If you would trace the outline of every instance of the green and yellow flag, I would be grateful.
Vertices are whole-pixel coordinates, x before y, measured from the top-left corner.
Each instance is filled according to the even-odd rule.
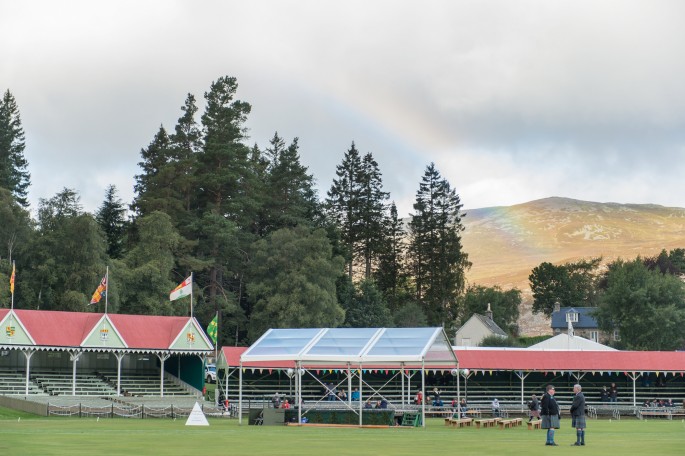
[[[217,343],[218,323],[218,313],[212,320],[209,324],[207,328],[207,333],[208,335],[212,340],[215,345]]]

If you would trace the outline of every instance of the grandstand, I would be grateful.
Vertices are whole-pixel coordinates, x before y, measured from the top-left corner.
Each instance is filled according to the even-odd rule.
[[[204,385],[204,364],[206,357],[214,353],[213,346],[195,318],[7,309],[0,309],[0,324],[6,330],[0,340],[0,395],[15,407],[18,400],[55,405],[66,400],[71,411],[77,402],[80,411],[85,404],[95,403],[92,407],[111,407],[116,398],[165,398],[167,406],[177,400],[197,400]]]
[[[426,394],[428,399],[434,386],[440,389],[444,407],[450,406],[453,398],[466,397],[470,407],[489,412],[491,402],[496,396],[504,410],[523,415],[527,413],[526,404],[532,394],[541,396],[547,383],[557,386],[557,399],[564,410],[572,403],[572,388],[575,383],[582,383],[588,405],[600,416],[638,415],[644,401],[656,399],[671,399],[680,409],[685,399],[685,352],[582,352],[507,350],[470,350],[454,350],[460,364],[460,383],[450,369],[426,369]],[[252,407],[268,404],[275,391],[286,397],[292,397],[292,381],[286,372],[296,366],[293,362],[278,361],[270,363],[243,363],[243,399]],[[371,397],[373,401],[382,395],[392,406],[405,408],[411,405],[421,383],[416,370],[406,370],[403,389],[399,369],[376,369],[368,365],[363,377],[368,394],[364,393],[363,399]],[[302,378],[302,392],[304,403],[321,403],[325,391],[323,384],[332,383],[339,389],[349,390],[345,366],[312,367]],[[238,399],[238,379],[237,370],[244,347],[223,347],[218,364],[218,383],[221,391],[232,403]],[[618,403],[605,403],[600,401],[600,389],[615,382],[619,390]]]

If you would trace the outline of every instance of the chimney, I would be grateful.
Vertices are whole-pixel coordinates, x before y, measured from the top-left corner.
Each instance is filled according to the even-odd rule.
[[[489,302],[488,305],[486,313],[486,317],[490,319],[491,320],[493,320],[493,312],[491,311],[491,307]]]
[[[560,312],[560,305],[559,301],[555,301],[554,306],[554,310],[552,311],[556,312]]]

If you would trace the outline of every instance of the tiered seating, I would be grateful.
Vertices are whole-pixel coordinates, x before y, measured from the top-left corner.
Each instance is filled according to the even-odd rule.
[[[25,373],[14,369],[0,369],[0,395],[25,395],[26,391],[26,380]],[[45,392],[34,382],[30,378],[29,385],[29,395],[45,395]]]
[[[566,375],[545,375],[535,372],[524,381],[523,405],[521,401],[521,384],[519,378],[502,375],[479,374],[470,378],[467,382],[461,379],[460,392],[461,397],[467,395],[469,408],[481,409],[483,418],[490,415],[490,404],[493,398],[498,398],[504,419],[510,416],[528,416],[526,403],[534,393],[541,399],[546,384],[551,383],[557,386],[556,398],[565,414],[573,399],[573,380]],[[586,403],[596,411],[592,416],[611,414],[618,409],[621,414],[635,415],[632,395],[633,385],[632,381],[599,375],[586,375],[581,381],[586,398]],[[253,372],[243,376],[243,400],[268,404],[275,391],[282,396],[288,396],[290,389],[290,379],[282,372],[274,370],[271,374],[265,369],[261,372]],[[679,406],[685,398],[685,385],[680,377],[669,377],[663,386],[645,386],[638,380],[636,387],[637,404],[641,404],[648,399],[671,399]],[[364,401],[368,398],[371,391],[368,385],[378,390],[388,401],[391,407],[402,404],[401,379],[397,377],[388,383],[391,375],[364,374]],[[427,377],[425,392],[430,413],[438,408],[432,407],[430,397],[434,382],[438,382],[443,403],[447,409],[457,394],[456,379],[451,376]],[[323,387],[308,374],[303,376],[303,400],[307,403],[316,402],[322,399]],[[619,389],[619,403],[604,403],[599,401],[599,393],[602,386],[607,386],[614,381]],[[315,374],[324,383],[332,382],[340,388],[347,390],[348,386],[343,373],[333,373],[323,370],[320,375]],[[228,380],[229,401],[236,401],[238,394],[238,375],[232,375]],[[415,396],[419,377],[415,375],[411,380],[411,399]],[[353,389],[359,385],[356,377],[352,384]],[[224,379],[221,383],[222,388],[226,385]],[[294,392],[294,379],[291,386]],[[405,389],[408,382],[405,378]],[[378,399],[377,394],[372,400]]]
[[[160,371],[122,371],[121,376],[120,390],[122,395],[137,396],[160,396]],[[164,396],[188,396],[189,392],[182,386],[166,377],[164,381]],[[99,371],[100,376],[107,381],[116,394],[117,376],[117,371]]]
[[[65,371],[41,370],[31,371],[31,379],[46,393],[50,395],[70,395],[74,393],[73,378],[73,373]],[[87,396],[109,396],[116,395],[116,390],[111,387],[108,383],[94,374],[90,373],[77,372],[75,391],[76,395]]]

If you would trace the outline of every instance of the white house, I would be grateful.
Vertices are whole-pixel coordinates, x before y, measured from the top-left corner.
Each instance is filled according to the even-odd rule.
[[[482,341],[487,337],[492,336],[498,336],[504,338],[508,335],[492,320],[492,312],[490,308],[490,304],[488,304],[488,308],[485,316],[478,314],[473,314],[469,320],[457,330],[455,338],[455,345],[467,347],[472,346],[479,346]]]

